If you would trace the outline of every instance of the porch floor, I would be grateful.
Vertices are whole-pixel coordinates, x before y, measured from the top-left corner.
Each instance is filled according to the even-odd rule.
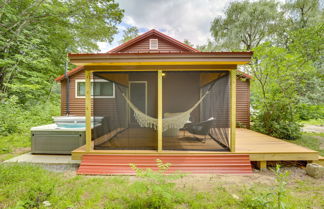
[[[156,150],[157,148],[156,132],[149,128],[130,128],[123,131],[116,136],[99,145],[95,146],[95,150]],[[163,136],[163,150],[184,150],[207,151],[224,151],[224,148],[212,138],[208,136],[195,136],[191,134],[186,131],[178,131],[177,136]]]
[[[236,148],[235,152],[231,152],[203,151],[189,151],[167,150],[162,150],[164,151],[159,153],[155,150],[92,150],[89,152],[85,151],[85,146],[80,147],[72,152],[72,159],[81,159],[81,156],[87,154],[162,154],[204,154],[208,155],[223,154],[249,154],[251,161],[295,161],[299,160],[306,161],[311,161],[318,160],[319,157],[318,152],[295,144],[266,135],[250,130],[242,128],[236,128]]]

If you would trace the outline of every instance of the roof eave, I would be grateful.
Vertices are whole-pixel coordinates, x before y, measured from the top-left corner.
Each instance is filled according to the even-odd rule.
[[[251,60],[253,52],[233,52],[227,53],[223,52],[217,53],[202,53],[197,53],[153,53],[145,53],[141,54],[137,53],[131,54],[127,53],[109,54],[69,54],[70,61],[74,64],[79,66],[108,65],[162,65],[177,64],[182,65],[205,64],[248,64]]]

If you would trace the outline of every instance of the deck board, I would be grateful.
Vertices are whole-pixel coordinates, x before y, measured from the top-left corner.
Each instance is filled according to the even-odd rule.
[[[316,151],[291,143],[280,139],[263,134],[251,130],[240,128],[236,129],[236,152],[243,153],[299,153],[312,153],[316,152]]]
[[[189,151],[185,150],[181,151],[173,150],[165,150],[159,154],[203,154],[207,155],[224,154],[249,154],[251,161],[290,161],[297,160],[314,161],[318,160],[318,152],[295,144],[266,135],[251,130],[240,128],[236,128],[236,152],[227,152],[205,151]],[[153,154],[157,154],[157,150],[93,150],[90,152],[86,152],[84,146],[72,151],[72,159],[80,159],[82,155],[87,154]]]

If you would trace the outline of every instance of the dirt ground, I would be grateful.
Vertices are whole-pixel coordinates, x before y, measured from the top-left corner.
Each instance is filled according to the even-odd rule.
[[[237,191],[245,187],[246,188],[263,185],[266,186],[272,186],[276,184],[276,177],[273,171],[274,167],[273,167],[265,171],[261,171],[254,169],[253,174],[247,175],[205,175],[207,174],[201,175],[196,174],[194,175],[185,175],[175,180],[171,180],[176,184],[178,188],[187,188],[195,190],[193,191],[206,192],[210,192],[218,186],[222,187],[229,191]],[[322,192],[324,196],[324,179],[315,179],[307,175],[304,167],[295,165],[281,168],[282,173],[288,171],[289,175],[287,179],[289,187],[296,187],[300,182],[304,182],[306,184],[310,186],[316,185],[316,187],[323,188]],[[70,170],[63,173],[65,177],[70,178],[76,176],[75,172]],[[132,182],[136,181],[139,177],[131,176],[125,176]],[[112,178],[109,176],[87,176],[90,178]]]
[[[270,186],[276,184],[276,178],[274,172],[270,170],[259,172],[261,171],[255,170],[252,175],[187,175],[182,178],[177,180],[176,182],[179,187],[190,187],[197,191],[209,191],[214,188],[209,185],[218,185],[228,189],[232,189],[236,187],[240,187],[244,186],[248,188],[255,185],[266,185]],[[307,175],[304,168],[292,167],[281,168],[283,172],[288,171],[289,175],[287,179],[288,181],[288,185],[294,186],[296,184],[301,181],[306,182],[312,185],[316,185],[321,187],[324,189],[324,179],[315,179]],[[322,191],[324,195],[324,190]]]

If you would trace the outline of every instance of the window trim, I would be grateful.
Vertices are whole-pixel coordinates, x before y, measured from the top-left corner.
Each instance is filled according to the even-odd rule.
[[[91,83],[98,82],[111,82],[113,85],[113,95],[111,96],[93,96],[93,88],[91,88],[91,98],[115,98],[115,84],[113,82],[102,79],[91,79]],[[75,82],[75,98],[85,98],[85,96],[78,96],[78,83],[84,82],[85,84],[85,79],[76,79]]]

